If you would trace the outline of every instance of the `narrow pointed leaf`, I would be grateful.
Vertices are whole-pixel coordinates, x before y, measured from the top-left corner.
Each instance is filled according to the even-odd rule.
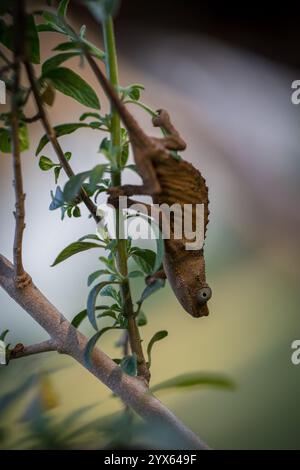
[[[168,336],[168,332],[165,330],[161,330],[163,331],[159,331],[156,333],[154,335],[151,339],[148,345],[147,349],[148,361],[148,365],[150,369],[151,363],[151,356],[153,345],[157,342],[163,339],[167,336]]]
[[[63,250],[60,253],[57,257],[52,265],[51,264],[52,267],[58,264],[72,256],[80,252],[82,252],[88,250],[92,248],[100,248],[98,244],[91,242],[74,242],[69,245]]]

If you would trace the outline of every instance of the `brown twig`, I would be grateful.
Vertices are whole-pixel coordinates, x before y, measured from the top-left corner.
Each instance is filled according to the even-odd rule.
[[[14,27],[19,33],[14,36],[14,71],[11,101],[11,136],[13,163],[15,199],[15,232],[13,250],[13,254],[16,286],[20,288],[25,287],[31,278],[25,273],[23,265],[22,254],[23,234],[25,227],[25,208],[24,204],[25,196],[23,189],[22,169],[21,162],[19,132],[19,101],[20,79],[20,64],[23,52],[22,49],[24,42],[24,32],[20,26],[24,23],[22,5],[22,0],[15,2],[14,21]]]
[[[26,346],[22,345],[24,344],[19,343],[11,350],[10,351],[10,360],[28,356],[33,355],[39,354],[44,352],[57,351],[57,347],[56,343],[52,340],[48,340],[46,341],[35,344]]]
[[[37,121],[41,119],[41,117],[40,113],[36,113],[34,116],[30,117],[25,117],[24,120],[26,123],[32,123]]]
[[[42,102],[40,94],[36,83],[36,79],[34,70],[32,65],[26,58],[24,63],[28,77],[38,110],[39,115],[45,131],[62,167],[66,173],[69,178],[75,175],[69,163],[65,157],[64,153],[57,139],[55,131],[52,126]],[[87,195],[83,188],[80,192],[80,197],[90,212],[94,219],[98,224],[99,218],[96,212],[97,210],[95,205],[91,199]]]

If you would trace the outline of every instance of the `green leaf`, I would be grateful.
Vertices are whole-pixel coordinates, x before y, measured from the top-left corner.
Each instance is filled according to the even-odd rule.
[[[112,281],[103,281],[93,287],[88,296],[87,303],[87,312],[89,320],[93,327],[97,330],[98,330],[98,328],[95,316],[95,308],[97,297],[101,290],[105,287],[112,283],[110,282]]]
[[[81,128],[85,128],[90,127],[88,124],[84,123],[65,123],[67,124],[63,124],[55,126],[54,128],[57,139],[58,138],[62,136],[70,134]],[[48,136],[44,135],[41,139],[38,146],[36,152],[37,156],[49,141]]]
[[[89,367],[92,365],[91,362],[91,358],[92,352],[97,342],[104,333],[110,330],[115,329],[119,329],[119,327],[113,326],[109,327],[106,327],[99,331],[91,337],[87,344],[85,349],[84,352],[84,361],[87,367]]]
[[[71,38],[75,38],[76,36],[73,30],[67,24],[62,16],[54,14],[54,13],[47,11],[43,12],[43,17],[48,25],[50,25],[55,31],[66,35],[70,37]]]
[[[106,168],[106,165],[102,165],[100,164],[96,166],[95,166],[90,173],[89,178],[89,182],[91,191],[95,191],[96,188],[99,182],[100,183],[102,180],[103,174]]]
[[[99,237],[97,235],[93,234],[88,234],[86,235],[85,235],[81,237],[80,237],[78,241],[82,241],[88,239],[97,240],[95,241],[100,241]]]
[[[88,118],[94,118],[100,120],[101,120],[101,115],[98,113],[90,112],[86,112],[84,113],[80,116],[79,121],[83,121]]]
[[[39,38],[33,15],[28,15],[27,18],[26,37],[25,46],[26,44],[27,55],[30,61],[35,64],[39,64],[40,62],[40,47]]]
[[[9,330],[7,329],[5,330],[2,332],[1,331],[0,337],[0,341],[4,341],[6,337],[9,332]]]
[[[149,343],[147,348],[148,362],[148,366],[150,369],[151,365],[151,356],[153,345],[157,342],[163,339],[167,336],[168,336],[168,332],[165,330],[161,330],[154,334]]]
[[[107,275],[111,274],[110,271],[101,269],[102,270],[98,270],[92,273],[88,276],[87,285],[90,286],[96,279],[102,275]]]
[[[138,314],[136,319],[137,321],[138,326],[140,327],[145,326],[148,322],[147,318],[144,312],[140,310],[139,314]]]
[[[91,242],[77,242],[79,241],[72,243],[62,250],[55,260],[53,264],[51,265],[52,267],[58,264],[67,259],[75,254],[88,250],[92,248],[100,248],[102,247],[98,244]]]
[[[78,195],[82,186],[83,183],[90,174],[90,171],[85,171],[87,172],[83,172],[71,177],[65,185],[63,190],[64,198],[65,201],[70,202],[74,201]]]
[[[87,316],[87,311],[88,310],[84,309],[76,315],[73,319],[71,323],[75,328],[78,328],[82,322]]]
[[[146,274],[150,275],[153,271],[155,264],[156,255],[155,252],[149,249],[142,249],[138,247],[134,247],[131,251],[133,258],[135,261],[143,271]]]
[[[42,91],[41,98],[42,101],[49,106],[52,106],[54,102],[55,98],[55,93],[56,93],[54,88],[49,80],[45,80],[44,82],[45,86],[44,90]]]
[[[69,59],[80,54],[80,52],[65,52],[67,53],[58,54],[46,60],[42,66],[42,76],[47,76],[47,73],[53,69],[55,69],[64,62]]]
[[[79,207],[77,206],[75,207],[74,207],[72,215],[73,217],[77,218],[81,216],[81,212]]]
[[[132,376],[137,376],[137,358],[135,353],[134,353],[131,355],[126,356],[121,360],[120,365],[121,368],[127,375]]]
[[[66,15],[69,2],[69,0],[61,0],[58,7],[57,11],[58,15],[65,17]]]
[[[52,162],[52,160],[45,156],[41,156],[39,162],[39,166],[42,171],[47,171],[51,169],[56,166],[57,166],[56,164]]]
[[[28,57],[29,61],[36,64],[40,64],[40,50],[39,39],[38,34],[33,15],[27,15],[26,18],[25,44],[27,57]],[[14,25],[7,26],[3,20],[0,20],[0,42],[6,46],[9,50],[13,50]]]
[[[230,379],[225,376],[221,374],[210,373],[194,372],[190,372],[192,373],[183,374],[167,380],[160,383],[156,385],[151,388],[151,392],[156,392],[160,390],[165,390],[175,388],[194,388],[206,386],[211,386],[224,389],[234,389],[235,387],[234,383]]]
[[[59,166],[55,166],[54,171],[55,180],[55,184],[57,184],[60,173],[62,168]]]
[[[83,47],[87,49],[90,53],[92,55],[101,60],[105,60],[105,53],[99,49],[91,43],[85,39],[81,38],[83,40],[79,41],[74,40],[70,42],[65,42],[58,45],[52,50],[57,51],[64,51],[75,50],[78,52],[82,53]]]
[[[11,140],[11,133],[10,129],[4,128],[0,128],[0,150],[4,153],[11,153],[12,151]],[[19,124],[19,137],[20,151],[22,152],[28,150],[29,146],[29,141],[27,125],[25,123],[21,122]]]
[[[51,79],[53,85],[56,89],[64,94],[73,98],[80,103],[86,106],[90,107],[94,109],[100,109],[100,104],[97,96],[92,87],[85,82],[81,77],[71,70],[67,68],[62,67],[58,67],[58,68],[50,70],[43,76]]]
[[[130,278],[134,278],[139,277],[144,275],[143,272],[139,271],[133,271],[129,273],[128,277]]]
[[[110,297],[117,301],[119,304],[119,295],[118,291],[111,286],[112,285],[108,285],[103,289],[102,290],[100,294],[102,296]],[[107,284],[111,284],[109,281]]]

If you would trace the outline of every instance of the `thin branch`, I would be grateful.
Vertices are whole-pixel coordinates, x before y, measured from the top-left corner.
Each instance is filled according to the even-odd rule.
[[[23,265],[22,254],[23,234],[25,227],[25,208],[24,204],[25,196],[23,189],[23,185],[20,149],[19,130],[19,103],[20,77],[20,63],[22,55],[22,47],[23,41],[22,32],[19,30],[19,34],[14,36],[15,41],[14,44],[14,73],[11,100],[11,136],[13,163],[15,199],[15,232],[13,250],[13,254],[15,274],[15,279],[17,287],[22,288],[30,281],[30,277],[26,275]],[[23,2],[20,0],[20,2],[15,2],[14,23],[15,30],[18,30],[23,22],[23,12],[19,5]]]
[[[41,117],[40,113],[36,113],[34,116],[30,117],[25,117],[24,120],[26,123],[32,123],[37,121],[41,119]]]
[[[9,355],[10,360],[37,354],[53,351],[57,351],[57,347],[56,343],[52,340],[49,340],[35,344],[27,346],[22,345],[24,344],[19,343],[11,350],[10,351],[10,357]]]
[[[14,270],[12,265],[4,256],[0,255],[0,285],[49,335],[56,345],[58,351],[69,355],[81,364],[103,383],[127,405],[148,422],[158,427],[161,432],[166,432],[179,442],[182,449],[208,449],[208,447],[167,408],[153,395],[149,391],[143,381],[136,377],[132,377],[122,372],[121,368],[118,366],[97,347],[93,349],[91,363],[87,364],[84,359],[84,353],[88,340],[85,336],[74,328],[69,322],[48,300],[32,282],[25,289],[17,289],[14,282]]]
[[[41,97],[36,83],[36,79],[34,69],[31,63],[26,59],[24,63],[28,77],[38,110],[39,115],[45,131],[52,146],[57,156],[59,161],[67,175],[70,178],[75,175],[69,163],[65,157],[64,153],[57,139],[55,131],[52,126],[43,105]],[[93,201],[89,198],[83,188],[80,192],[80,197],[86,206],[97,223],[99,222],[99,218],[96,213],[97,209]]]

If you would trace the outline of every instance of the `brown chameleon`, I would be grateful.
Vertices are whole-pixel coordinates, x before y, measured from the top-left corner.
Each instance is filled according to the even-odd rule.
[[[171,151],[183,151],[187,146],[171,123],[168,113],[163,110],[157,111],[157,116],[153,118],[153,125],[164,130],[165,136],[160,138],[152,137],[146,135],[120,99],[104,75],[94,62],[92,58],[88,56],[87,58],[106,94],[119,114],[128,132],[137,169],[143,181],[143,185],[124,185],[119,188],[111,188],[109,191],[111,195],[109,202],[116,200],[117,196],[150,195],[156,204],[193,204],[193,218],[194,216],[194,204],[204,204],[204,226],[205,232],[208,221],[208,189],[204,179],[198,170],[186,161],[176,159],[171,155]],[[172,237],[165,240],[165,251],[163,263],[163,270],[156,273],[148,280],[148,284],[159,278],[167,278],[177,298],[185,310],[194,317],[208,316],[207,301],[211,298],[212,292],[206,281],[203,247],[198,250],[186,250],[186,239],[177,240]],[[138,203],[129,198],[129,204]]]

